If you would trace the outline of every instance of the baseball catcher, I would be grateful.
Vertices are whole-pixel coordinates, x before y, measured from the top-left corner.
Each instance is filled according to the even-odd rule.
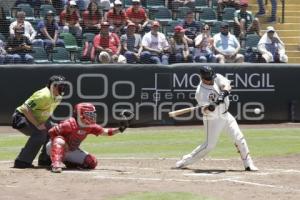
[[[191,153],[186,155],[180,160],[176,164],[176,168],[182,168],[193,163],[197,160],[202,158],[212,150],[216,145],[220,134],[224,129],[230,135],[241,156],[244,166],[246,171],[257,171],[258,169],[254,164],[250,155],[247,143],[245,138],[238,125],[236,120],[228,111],[229,104],[229,100],[228,96],[231,89],[230,82],[229,80],[220,74],[215,74],[212,68],[208,66],[203,66],[200,71],[201,81],[197,88],[196,92],[195,97],[201,110],[203,114],[203,121],[205,132],[207,137],[205,142],[194,149]]]
[[[133,117],[133,113],[129,111],[124,111],[120,114],[123,119],[119,128],[104,128],[96,123],[96,110],[94,105],[90,103],[78,103],[74,108],[74,116],[60,123],[49,130],[51,141],[47,145],[47,153],[50,155],[52,163],[51,167],[52,172],[57,173],[62,172],[63,163],[68,167],[76,167],[86,169],[94,169],[97,165],[97,160],[95,156],[87,152],[80,149],[80,145],[82,141],[86,138],[88,134],[92,134],[98,136],[111,136],[121,132],[121,133],[125,131],[129,124],[129,117]]]

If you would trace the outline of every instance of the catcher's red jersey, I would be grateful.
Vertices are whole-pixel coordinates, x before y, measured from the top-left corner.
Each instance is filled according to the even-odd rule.
[[[51,128],[49,131],[49,133],[52,141],[55,137],[60,136],[62,136],[67,144],[70,151],[72,151],[78,148],[83,140],[87,137],[88,134],[93,134],[97,136],[102,134],[104,130],[101,126],[97,124],[89,125],[88,127],[82,128],[80,127],[75,119],[71,117],[71,118],[68,119]]]

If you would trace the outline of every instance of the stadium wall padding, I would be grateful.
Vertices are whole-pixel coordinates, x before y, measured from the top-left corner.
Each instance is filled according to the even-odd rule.
[[[61,120],[72,114],[72,105],[79,102],[92,102],[97,106],[99,123],[112,124],[118,121],[118,113],[123,109],[133,110],[136,114],[133,124],[140,126],[159,124],[199,123],[197,120],[202,118],[198,111],[183,116],[176,120],[169,118],[167,113],[172,110],[197,105],[193,95],[200,80],[199,71],[201,64],[180,64],[167,66],[159,65],[65,65],[52,65],[6,65],[0,66],[0,85],[1,91],[0,124],[10,124],[12,114],[17,106],[21,105],[33,92],[45,86],[50,76],[56,74],[64,75],[70,83],[70,87],[65,98],[54,114],[54,120]],[[216,72],[228,77],[232,82],[233,90],[230,96],[231,104],[229,111],[241,122],[277,122],[296,121],[300,120],[299,107],[300,93],[297,84],[300,77],[300,65],[278,64],[227,64],[223,65],[213,65]],[[254,114],[253,108],[261,108],[263,112],[259,114]]]

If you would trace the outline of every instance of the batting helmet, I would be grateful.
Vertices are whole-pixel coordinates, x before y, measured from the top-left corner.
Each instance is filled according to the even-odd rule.
[[[65,90],[66,86],[66,80],[64,76],[58,75],[54,75],[50,77],[48,81],[47,87],[50,89],[50,88],[53,83],[53,86],[58,88],[59,95],[64,95]]]
[[[200,73],[201,79],[209,81],[213,80],[215,77],[216,76],[214,70],[209,66],[204,66],[200,68]]]
[[[94,105],[90,103],[80,103],[76,105],[75,104],[74,111],[74,116],[77,120],[85,124],[85,125],[89,125],[97,123],[96,122],[97,115],[96,113],[96,109]]]

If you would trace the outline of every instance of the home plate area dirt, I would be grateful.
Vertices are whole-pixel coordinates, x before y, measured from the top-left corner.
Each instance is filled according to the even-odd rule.
[[[95,170],[86,171],[82,170],[69,170],[65,169],[61,174],[55,174],[46,169],[41,168],[29,169],[17,169],[11,168],[13,163],[9,161],[3,161],[0,165],[0,200],[6,200],[10,199],[19,200],[27,199],[56,200],[68,199],[77,200],[81,199],[94,200],[110,199],[133,192],[189,192],[214,199],[227,200],[234,200],[238,199],[245,200],[264,200],[268,199],[273,200],[277,199],[284,200],[300,199],[300,155],[281,157],[261,158],[255,159],[257,165],[261,170],[257,172],[244,172],[240,159],[209,159],[201,160],[188,168],[183,170],[173,169],[176,159],[157,159],[129,158],[98,158],[99,164]]]

